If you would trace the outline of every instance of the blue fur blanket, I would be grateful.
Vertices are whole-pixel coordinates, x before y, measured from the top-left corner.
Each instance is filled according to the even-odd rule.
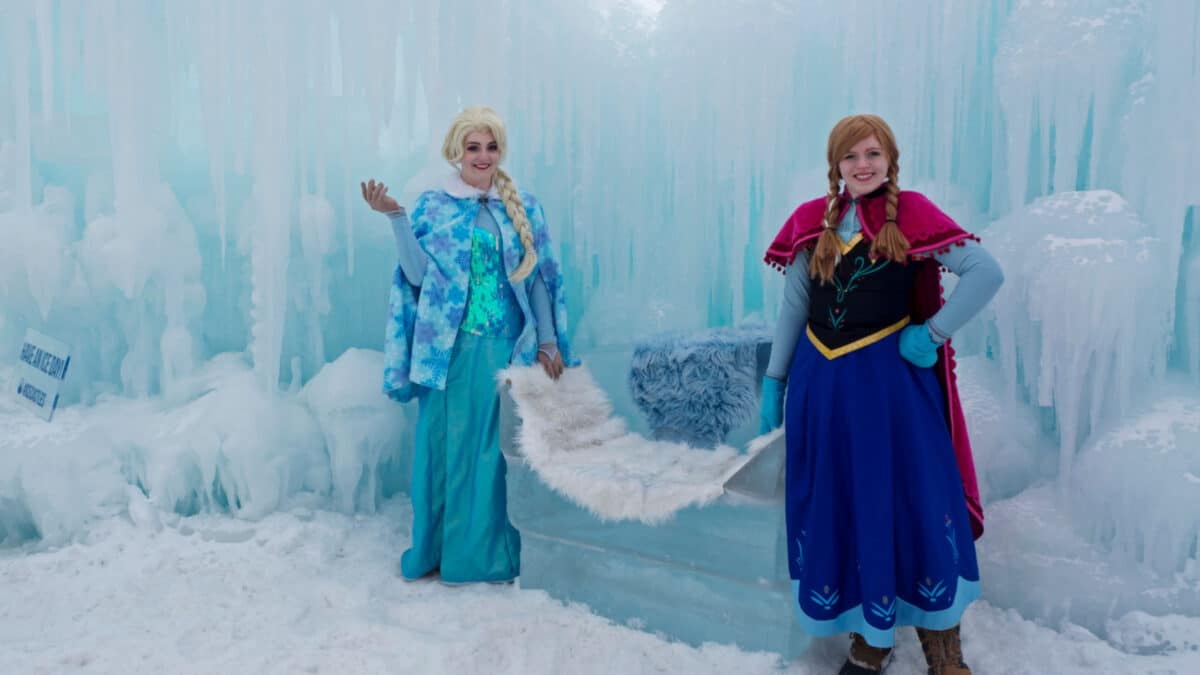
[[[653,336],[635,345],[631,364],[630,383],[633,399],[645,415],[656,439],[684,441],[701,447],[711,447],[722,442],[730,431],[747,420],[757,409],[761,345],[769,345],[772,336],[764,326],[712,329],[695,333],[667,333]]]

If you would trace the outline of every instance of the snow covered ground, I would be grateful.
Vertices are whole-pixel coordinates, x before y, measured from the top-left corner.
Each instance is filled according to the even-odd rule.
[[[110,397],[92,406],[71,406],[47,425],[0,398],[0,673],[522,673],[834,673],[845,654],[845,639],[823,640],[798,661],[713,643],[697,648],[600,618],[583,606],[567,606],[543,593],[514,586],[446,587],[434,582],[407,583],[398,577],[398,558],[409,542],[410,511],[406,496],[395,491],[407,471],[400,459],[408,433],[404,410],[358,386],[378,371],[379,352],[351,350],[297,392],[263,395],[248,382],[251,373],[236,356],[218,358],[181,383],[171,396],[142,399]],[[1149,475],[1160,476],[1159,492],[1192,460],[1194,415],[1148,413],[1127,423],[1086,453],[1084,466],[1125,467],[1147,453],[1120,439],[1153,435],[1160,451],[1140,481],[1108,479],[1089,468],[1083,496],[1060,500],[1036,460],[1054,458],[1031,432],[1034,421],[997,398],[996,368],[971,357],[962,361],[964,392],[989,502],[987,535],[979,544],[985,596],[964,617],[966,654],[976,673],[1200,673],[1200,620],[1194,613],[1200,578],[1196,560],[1164,555],[1144,560],[1106,550],[1078,533],[1070,508],[1095,509],[1090,495],[1113,494],[1112,483],[1125,484],[1125,499],[1151,506]],[[924,673],[915,636],[906,631],[890,674]],[[1171,523],[1181,542],[1191,523],[1186,509]],[[1117,519],[1115,533],[1134,526]],[[0,385],[12,376],[0,366]]]
[[[397,560],[408,541],[409,505],[402,496],[388,501],[378,514],[353,516],[299,506],[250,522],[213,514],[184,518],[133,505],[128,514],[97,522],[78,542],[48,550],[6,550],[0,560],[0,673],[511,673],[525,675],[569,673],[830,673],[840,664],[844,640],[820,641],[806,657],[786,663],[770,653],[748,653],[727,645],[688,646],[601,619],[580,606],[565,606],[541,592],[506,586],[447,587],[431,581],[408,583],[397,577]],[[1178,617],[1168,652],[1141,656],[1123,652],[1069,622],[1051,629],[1025,620],[1015,612],[979,602],[964,619],[965,650],[976,673],[1177,673],[1200,673],[1197,620]],[[910,675],[924,672],[915,637],[907,634],[888,673]]]

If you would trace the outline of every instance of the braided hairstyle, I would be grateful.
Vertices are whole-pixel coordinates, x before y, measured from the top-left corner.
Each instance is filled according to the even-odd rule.
[[[534,242],[531,224],[526,214],[523,202],[512,178],[503,170],[498,168],[496,176],[501,180],[497,186],[507,213],[512,221],[523,246],[523,256],[521,262],[510,278],[514,281],[521,281],[527,278],[533,271],[537,264],[538,259]]]
[[[507,148],[505,127],[500,117],[492,108],[484,106],[472,106],[463,110],[452,122],[443,142],[442,156],[458,170],[464,153],[466,138],[472,132],[490,133],[494,137],[499,148],[501,162],[505,157]],[[515,182],[508,173],[497,167],[496,175],[498,192],[522,244],[523,254],[521,262],[510,278],[514,282],[523,281],[532,273],[538,262],[531,225]]]
[[[810,267],[810,276],[823,282],[831,281],[841,253],[840,242],[837,229],[843,205],[840,182],[842,178],[838,166],[840,160],[854,145],[872,136],[878,140],[888,160],[886,188],[887,192],[886,221],[873,240],[870,253],[872,257],[902,262],[906,259],[910,244],[898,227],[896,221],[900,188],[897,181],[899,151],[892,130],[882,118],[868,113],[845,117],[836,124],[830,134],[827,147],[828,175],[828,188],[822,232],[815,246]]]

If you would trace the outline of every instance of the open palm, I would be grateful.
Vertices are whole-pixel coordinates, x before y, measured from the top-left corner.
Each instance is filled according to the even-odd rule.
[[[399,204],[394,198],[387,194],[387,186],[381,182],[377,183],[372,179],[368,182],[360,183],[362,190],[364,200],[369,204],[372,209],[380,212],[387,213],[402,210]]]

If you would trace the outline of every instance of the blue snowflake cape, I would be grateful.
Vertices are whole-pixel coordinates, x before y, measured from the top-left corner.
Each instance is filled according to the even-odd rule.
[[[504,265],[509,276],[519,266],[524,249],[502,202],[492,197],[485,202],[474,196],[455,196],[442,189],[422,192],[410,216],[416,238],[429,259],[420,289],[408,283],[398,264],[392,278],[384,356],[384,394],[403,403],[418,395],[420,387],[444,390],[452,351],[465,312],[470,276],[472,230],[480,208],[488,208],[502,232]],[[530,299],[534,280],[540,275],[549,293],[558,345],[566,366],[578,365],[569,348],[567,316],[561,270],[552,252],[542,207],[532,194],[520,193],[532,230],[539,264],[524,281],[511,283],[524,317],[524,327],[515,344],[511,362],[527,366],[536,363],[538,343]]]

